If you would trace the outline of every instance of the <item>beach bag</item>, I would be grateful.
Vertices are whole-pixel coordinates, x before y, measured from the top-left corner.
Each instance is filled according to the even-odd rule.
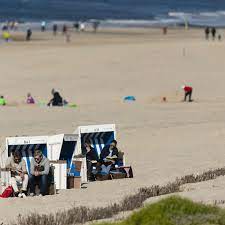
[[[11,197],[13,193],[13,189],[12,186],[8,186],[0,196],[0,198],[7,198]]]

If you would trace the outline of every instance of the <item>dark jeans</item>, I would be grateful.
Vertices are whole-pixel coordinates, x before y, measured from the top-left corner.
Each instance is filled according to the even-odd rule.
[[[192,98],[192,91],[187,92],[185,94],[184,100],[185,102],[188,96],[189,98],[190,103],[192,101],[191,96]]]
[[[35,193],[35,185],[38,184],[40,189],[40,194],[45,195],[47,190],[48,184],[48,175],[42,175],[38,176],[30,175],[29,180],[30,193]]]

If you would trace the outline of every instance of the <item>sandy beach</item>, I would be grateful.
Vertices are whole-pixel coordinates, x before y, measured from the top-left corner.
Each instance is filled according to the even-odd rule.
[[[8,136],[23,135],[43,135],[65,133],[71,133],[80,125],[112,123],[117,124],[118,147],[125,152],[127,165],[132,165],[135,178],[129,179],[89,183],[86,188],[78,190],[65,190],[54,196],[38,197],[23,199],[0,199],[0,222],[9,222],[15,219],[19,214],[25,215],[31,212],[46,213],[66,209],[76,205],[83,205],[92,207],[103,206],[119,201],[125,196],[136,191],[141,187],[166,183],[186,174],[202,172],[211,168],[223,167],[225,162],[224,146],[225,142],[225,116],[224,112],[225,104],[224,84],[225,80],[225,41],[205,41],[203,29],[185,29],[170,29],[167,35],[163,35],[161,29],[101,30],[96,34],[90,32],[79,34],[75,32],[71,33],[71,42],[67,43],[61,34],[54,38],[51,33],[34,33],[32,42],[17,41],[0,44],[0,94],[5,96],[10,105],[0,108],[0,124],[1,148],[4,148],[4,138]],[[43,105],[29,106],[25,105],[26,95],[29,91],[38,102],[47,102],[51,98],[51,88],[59,90],[63,97],[70,102],[78,104],[78,108],[49,108]],[[209,193],[215,192],[219,195],[210,195],[210,200],[223,199],[222,184],[219,189],[212,187],[199,199],[199,190],[192,191],[191,198],[208,202]],[[193,97],[195,101],[191,103],[182,103],[183,93],[181,89],[182,84],[192,85],[193,89]],[[131,103],[123,103],[123,96],[134,95],[138,101]],[[13,34],[18,40],[22,40],[22,34]],[[167,97],[167,102],[162,102],[163,97]],[[224,36],[224,29],[219,32]],[[217,181],[224,183],[224,178]]]

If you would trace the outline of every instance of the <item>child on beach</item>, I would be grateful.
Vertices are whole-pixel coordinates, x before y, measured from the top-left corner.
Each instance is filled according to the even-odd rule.
[[[29,92],[27,95],[27,98],[26,103],[29,104],[35,104],[35,100],[34,99]]]
[[[2,97],[1,95],[0,100],[0,106],[5,106],[6,105],[6,101],[3,95]]]

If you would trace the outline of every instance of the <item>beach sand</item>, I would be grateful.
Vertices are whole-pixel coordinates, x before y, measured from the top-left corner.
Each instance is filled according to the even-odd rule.
[[[173,180],[177,177],[210,169],[224,166],[225,160],[224,146],[225,142],[225,112],[225,94],[224,90],[225,74],[225,41],[205,41],[203,30],[194,29],[186,31],[182,29],[169,30],[168,35],[164,36],[160,29],[140,30],[132,29],[128,30],[102,30],[98,33],[71,34],[71,42],[67,43],[61,34],[54,38],[50,33],[34,34],[34,40],[28,44],[22,41],[0,44],[0,94],[4,95],[9,102],[9,106],[0,108],[0,134],[2,143],[0,148],[4,148],[4,140],[5,136],[26,135],[43,135],[73,132],[80,125],[112,123],[117,124],[118,147],[125,152],[127,165],[132,165],[135,177],[131,179],[89,183],[85,189],[60,191],[59,195],[22,199],[0,199],[0,221],[7,222],[14,220],[19,214],[25,215],[31,212],[46,213],[67,209],[73,206],[83,205],[92,207],[103,206],[120,201],[122,197],[135,192],[138,188],[155,184],[163,184]],[[42,105],[28,106],[24,104],[27,92],[31,92],[35,99],[40,102],[47,102],[51,97],[51,88],[57,89],[70,102],[78,104],[78,108],[49,108]],[[183,95],[181,88],[182,83],[193,86],[193,103],[182,103]],[[127,95],[134,95],[138,101],[131,103],[123,103],[123,97]],[[14,34],[17,38],[21,41],[21,34]],[[163,97],[167,97],[167,103],[162,102]],[[224,192],[220,191],[221,199]],[[197,190],[193,195],[199,195]],[[220,31],[223,36],[225,31]],[[205,198],[207,200],[207,192]]]

